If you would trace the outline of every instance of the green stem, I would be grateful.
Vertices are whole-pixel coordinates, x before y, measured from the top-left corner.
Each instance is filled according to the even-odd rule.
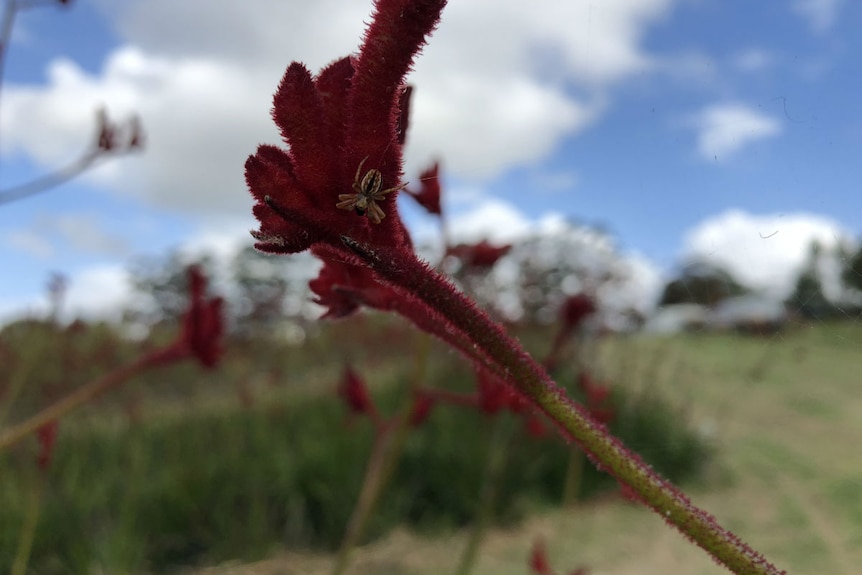
[[[457,575],[468,575],[474,567],[479,548],[493,516],[494,504],[496,500],[506,461],[507,449],[511,435],[511,422],[506,420],[503,416],[496,416],[494,420],[490,444],[483,474],[483,479],[480,490],[476,521],[456,572]]]
[[[29,495],[24,524],[23,524],[18,546],[10,575],[25,575],[29,561],[30,556],[40,512],[44,479],[42,472],[38,478],[33,482],[31,491]]]
[[[44,425],[53,421],[59,421],[62,417],[108,390],[121,384],[147,367],[163,363],[169,359],[173,359],[175,349],[171,346],[145,355],[130,364],[117,369],[77,389],[58,401],[26,420],[12,427],[0,434],[0,451],[12,446],[33,433]]]
[[[345,535],[332,570],[332,575],[342,575],[348,567],[354,549],[358,543],[374,508],[395,467],[394,463],[398,460],[403,449],[409,427],[407,417],[399,417],[394,426],[384,426],[383,431],[375,434],[375,439],[362,487],[357,502],[347,526]]]
[[[579,447],[571,446],[563,493],[563,505],[568,506],[576,502],[581,487],[585,458],[583,453]]]

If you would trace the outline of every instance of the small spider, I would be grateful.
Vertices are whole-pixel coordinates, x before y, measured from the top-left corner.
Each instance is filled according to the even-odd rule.
[[[336,208],[347,210],[353,210],[360,216],[367,215],[374,224],[379,224],[386,215],[377,203],[385,198],[387,194],[406,188],[406,183],[382,191],[382,173],[376,169],[371,169],[360,179],[363,165],[368,158],[367,155],[359,164],[352,187],[356,194],[339,194]]]

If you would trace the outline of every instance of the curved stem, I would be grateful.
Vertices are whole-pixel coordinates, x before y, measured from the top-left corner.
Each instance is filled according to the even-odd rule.
[[[420,262],[412,253],[387,247],[369,246],[353,242],[347,246],[359,256],[383,279],[408,291],[444,317],[455,328],[468,335],[483,354],[494,359],[507,374],[507,379],[557,424],[565,434],[581,446],[599,468],[606,471],[634,490],[641,500],[733,572],[743,574],[773,575],[783,573],[729,531],[721,527],[712,515],[692,504],[688,498],[610,434],[604,426],[592,419],[584,408],[570,399],[529,354],[497,324],[464,295],[454,290],[447,280]]]
[[[174,345],[145,355],[130,364],[119,368],[98,379],[94,380],[78,389],[24,421],[0,433],[0,451],[12,446],[33,433],[45,424],[55,421],[113,387],[115,387],[124,382],[144,369],[176,358],[178,352]]]
[[[88,151],[83,156],[66,166],[32,180],[4,190],[0,190],[0,205],[13,202],[46,191],[74,178],[92,166],[100,156],[99,151]]]

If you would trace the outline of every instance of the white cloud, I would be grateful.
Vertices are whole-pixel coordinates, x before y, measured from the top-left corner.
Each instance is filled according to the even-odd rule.
[[[226,261],[232,258],[241,250],[251,244],[253,240],[250,234],[250,230],[257,229],[259,225],[250,214],[244,218],[211,218],[204,224],[191,236],[186,239],[180,251],[192,260],[204,254],[209,254],[218,259]]]
[[[466,243],[487,240],[492,243],[508,243],[524,236],[532,229],[531,221],[520,211],[511,204],[497,199],[484,199],[472,208],[454,215],[449,218],[450,227],[454,233],[453,241]]]
[[[129,274],[124,266],[115,264],[105,264],[82,269],[74,273],[70,278],[65,307],[68,316],[114,320],[119,319],[119,315],[122,309],[130,304],[130,297],[132,290]]]
[[[25,228],[8,230],[5,235],[5,243],[11,248],[42,259],[48,259],[60,253],[68,254],[74,251],[88,255],[115,256],[121,257],[130,255],[130,248],[125,239],[108,232],[94,213],[53,213],[51,214],[40,214]]]
[[[97,217],[91,214],[60,214],[52,216],[44,216],[39,218],[39,228],[46,233],[51,229],[59,235],[59,239],[64,245],[89,254],[96,254],[112,256],[126,256],[130,255],[130,249],[125,240],[107,232],[101,224]]]
[[[92,111],[104,104],[112,117],[119,119],[135,110],[141,116],[146,134],[146,149],[141,156],[107,164],[88,176],[120,191],[146,197],[153,204],[171,208],[201,212],[233,211],[251,206],[242,175],[243,161],[261,139],[278,140],[267,114],[273,79],[258,80],[248,71],[210,60],[153,58],[134,48],[128,47],[111,54],[100,77],[90,76],[70,61],[55,62],[49,72],[49,85],[44,89],[10,86],[4,95],[3,118],[5,128],[3,142],[8,148],[25,150],[46,166],[69,160],[87,148],[94,129]]]
[[[761,72],[773,64],[774,58],[772,54],[766,50],[760,48],[752,47],[739,52],[732,57],[732,65],[740,71],[754,73]]]
[[[821,34],[830,31],[836,20],[843,0],[796,0],[792,5],[793,10],[804,19],[806,20],[814,33]]]
[[[258,143],[280,141],[269,117],[272,93],[289,60],[303,60],[314,72],[329,61],[356,50],[371,6],[367,0],[328,0],[304,3],[258,0],[253,10],[243,3],[205,0],[141,0],[120,3],[98,0],[126,44],[109,56],[95,75],[68,61],[55,61],[48,72],[48,86],[4,86],[3,146],[28,153],[46,166],[71,159],[87,145],[93,129],[92,111],[104,103],[115,119],[134,111],[140,114],[147,136],[147,148],[142,156],[107,165],[89,176],[117,192],[143,197],[156,206],[199,213],[248,210],[251,203],[242,178],[242,164]],[[407,159],[408,174],[424,166],[432,155],[443,156],[452,175],[490,179],[512,165],[536,163],[561,141],[596,121],[607,105],[607,88],[629,76],[654,69],[656,61],[640,44],[648,28],[667,14],[673,0],[560,0],[537,7],[512,0],[480,0],[450,3],[434,39],[419,59],[411,81],[417,85]]]
[[[547,156],[564,135],[579,131],[591,123],[602,111],[604,104],[599,100],[584,104],[577,102],[557,87],[541,85],[526,77],[515,77],[489,81],[471,74],[456,78],[454,74],[438,83],[429,83],[427,89],[420,86],[415,95],[415,114],[410,126],[417,138],[411,137],[411,154],[421,158],[444,155],[447,167],[455,174],[476,178],[492,177],[508,166],[535,163]]]
[[[701,156],[710,160],[724,160],[738,152],[750,143],[778,135],[781,131],[781,124],[776,120],[742,104],[730,103],[732,104],[716,104],[705,108],[693,117],[689,123],[697,130],[697,148]]]
[[[731,210],[702,221],[686,233],[682,255],[684,260],[697,260],[715,263],[727,270],[743,284],[779,297],[787,296],[792,289],[803,265],[807,262],[811,243],[817,241],[826,251],[833,250],[838,246],[852,241],[852,234],[828,218],[804,213],[788,214],[755,215],[739,210]]]
[[[52,244],[44,235],[32,230],[20,229],[15,230],[8,230],[4,235],[4,244],[15,251],[20,251],[30,256],[42,259],[48,259],[54,255],[54,248]]]

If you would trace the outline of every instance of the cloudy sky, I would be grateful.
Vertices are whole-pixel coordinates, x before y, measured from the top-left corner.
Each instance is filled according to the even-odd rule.
[[[722,263],[754,287],[786,286],[791,269],[800,267],[812,238],[831,246],[862,233],[862,114],[858,96],[862,91],[862,4],[838,0],[746,1],[740,0],[452,0],[409,80],[416,87],[406,156],[408,181],[434,159],[441,159],[452,227],[466,234],[526,229],[560,217],[602,225],[641,266],[663,275],[694,255]],[[371,8],[371,0],[73,0],[71,8],[44,7],[19,13],[7,59],[0,111],[0,189],[5,189],[75,160],[91,141],[96,108],[104,105],[115,120],[139,113],[148,137],[144,154],[111,162],[51,192],[0,206],[0,314],[40,307],[48,275],[55,270],[70,276],[73,308],[100,309],[125,295],[124,271],[133,256],[207,248],[229,255],[254,227],[241,167],[258,143],[279,140],[269,117],[271,96],[288,62],[298,59],[314,70],[356,49]],[[403,197],[403,214],[416,233],[425,233],[432,225]]]

